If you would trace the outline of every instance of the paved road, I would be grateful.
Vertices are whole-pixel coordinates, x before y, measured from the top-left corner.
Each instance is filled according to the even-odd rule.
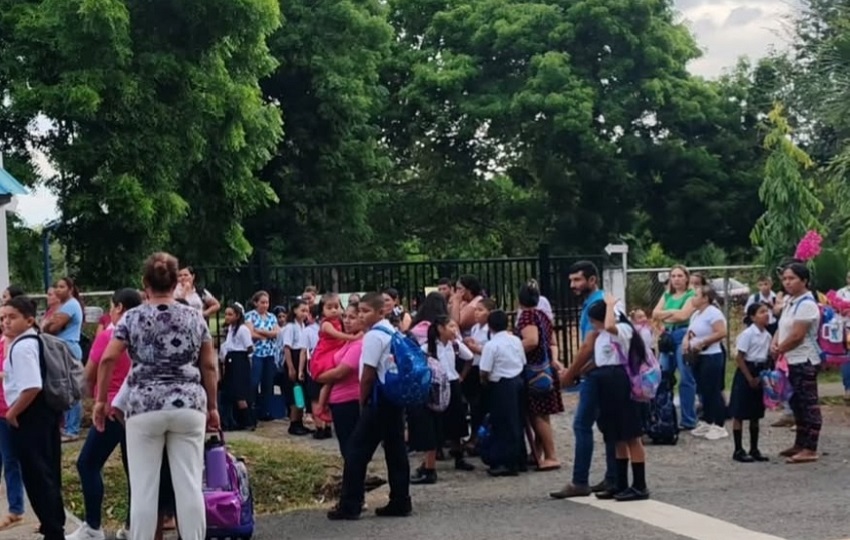
[[[440,465],[440,484],[413,488],[415,514],[412,518],[383,520],[366,513],[360,522],[329,522],[324,516],[326,508],[258,518],[256,540],[367,538],[378,540],[417,539],[464,540],[520,539],[655,540],[836,540],[850,538],[850,515],[847,511],[850,471],[850,407],[825,408],[825,427],[822,437],[822,459],[818,464],[790,466],[775,458],[768,464],[737,464],[730,461],[732,439],[712,442],[684,435],[677,447],[649,447],[648,478],[654,499],[646,503],[606,503],[588,497],[579,501],[551,501],[546,494],[562,485],[570,475],[567,469],[550,473],[530,473],[514,479],[490,479],[481,469],[472,473],[455,473],[447,463]],[[556,417],[556,435],[561,459],[568,465],[572,458],[572,437],[569,429],[574,398],[568,398],[568,413]],[[791,443],[794,434],[788,430],[764,428],[762,450],[773,456]],[[0,534],[0,540],[33,538],[30,525]],[[336,441],[317,441],[304,441],[318,451],[336,452]],[[372,509],[385,501],[386,487],[368,494],[367,501]],[[283,439],[283,424],[276,422],[257,433]],[[601,456],[596,457],[592,480],[601,478]],[[382,470],[380,451],[374,463],[378,473]]]
[[[471,540],[496,538],[537,538],[673,540],[834,540],[850,538],[850,516],[847,511],[850,480],[850,410],[840,406],[827,409],[822,442],[823,457],[818,464],[791,466],[775,458],[768,464],[738,464],[731,461],[731,439],[712,442],[685,435],[677,447],[650,447],[648,476],[654,500],[647,503],[609,503],[587,498],[577,502],[548,500],[547,493],[564,483],[569,472],[530,473],[517,479],[490,479],[481,471],[464,474],[440,470],[440,484],[413,488],[415,514],[413,518],[384,520],[368,515],[358,522],[329,523],[319,509],[260,519],[257,539],[268,540],[283,538],[312,539],[350,538]],[[786,429],[764,428],[762,449],[773,456],[793,442],[793,433]],[[557,419],[557,435],[562,460],[570,462],[572,455],[569,411]],[[374,507],[383,501],[387,492],[383,489],[369,495],[369,504]],[[600,478],[599,460],[595,460],[593,480]]]

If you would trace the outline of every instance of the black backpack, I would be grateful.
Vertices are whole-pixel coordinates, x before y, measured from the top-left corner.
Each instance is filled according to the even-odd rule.
[[[655,398],[643,405],[644,409],[644,431],[653,444],[676,445],[679,438],[679,426],[678,415],[674,400],[674,391],[676,380],[673,373],[665,371],[662,374],[662,380],[658,388]]]

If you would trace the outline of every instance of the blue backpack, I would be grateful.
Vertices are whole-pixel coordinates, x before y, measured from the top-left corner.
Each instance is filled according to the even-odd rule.
[[[431,394],[432,380],[432,370],[428,363],[427,356],[416,341],[399,332],[380,327],[374,328],[391,336],[390,347],[392,362],[388,367],[384,381],[380,386],[382,395],[393,404],[402,407],[425,405],[429,400]]]

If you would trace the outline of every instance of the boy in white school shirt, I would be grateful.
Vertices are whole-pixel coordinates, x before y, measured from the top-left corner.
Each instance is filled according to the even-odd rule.
[[[489,404],[492,437],[493,459],[488,473],[492,476],[517,476],[520,465],[527,459],[523,440],[523,429],[520,410],[521,406],[520,402],[523,383],[521,375],[525,364],[525,354],[522,343],[519,338],[508,332],[508,316],[503,310],[493,310],[487,319],[491,337],[483,348],[479,367],[482,383],[488,386]]]
[[[343,475],[342,490],[338,505],[327,513],[329,520],[354,520],[359,519],[363,504],[365,479],[368,465],[378,445],[383,442],[390,487],[389,504],[374,511],[378,517],[405,517],[411,515],[412,509],[409,492],[410,480],[410,471],[404,435],[404,409],[380,397],[380,387],[376,392],[374,386],[384,379],[388,366],[392,361],[390,345],[392,334],[396,331],[383,316],[384,299],[381,293],[371,292],[362,296],[358,309],[363,327],[369,329],[363,339],[360,367],[360,395],[361,415],[348,443]]]

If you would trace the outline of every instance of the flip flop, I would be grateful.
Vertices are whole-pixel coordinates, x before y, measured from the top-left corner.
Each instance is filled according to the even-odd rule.
[[[9,514],[5,516],[0,521],[0,531],[5,530],[12,528],[21,524],[23,520],[23,516]]]
[[[818,461],[818,456],[809,456],[801,457],[795,456],[789,457],[786,461],[787,464],[799,464],[812,463]]]
[[[539,472],[544,472],[555,471],[561,469],[561,463],[556,465],[541,466],[537,468],[538,473]]]

